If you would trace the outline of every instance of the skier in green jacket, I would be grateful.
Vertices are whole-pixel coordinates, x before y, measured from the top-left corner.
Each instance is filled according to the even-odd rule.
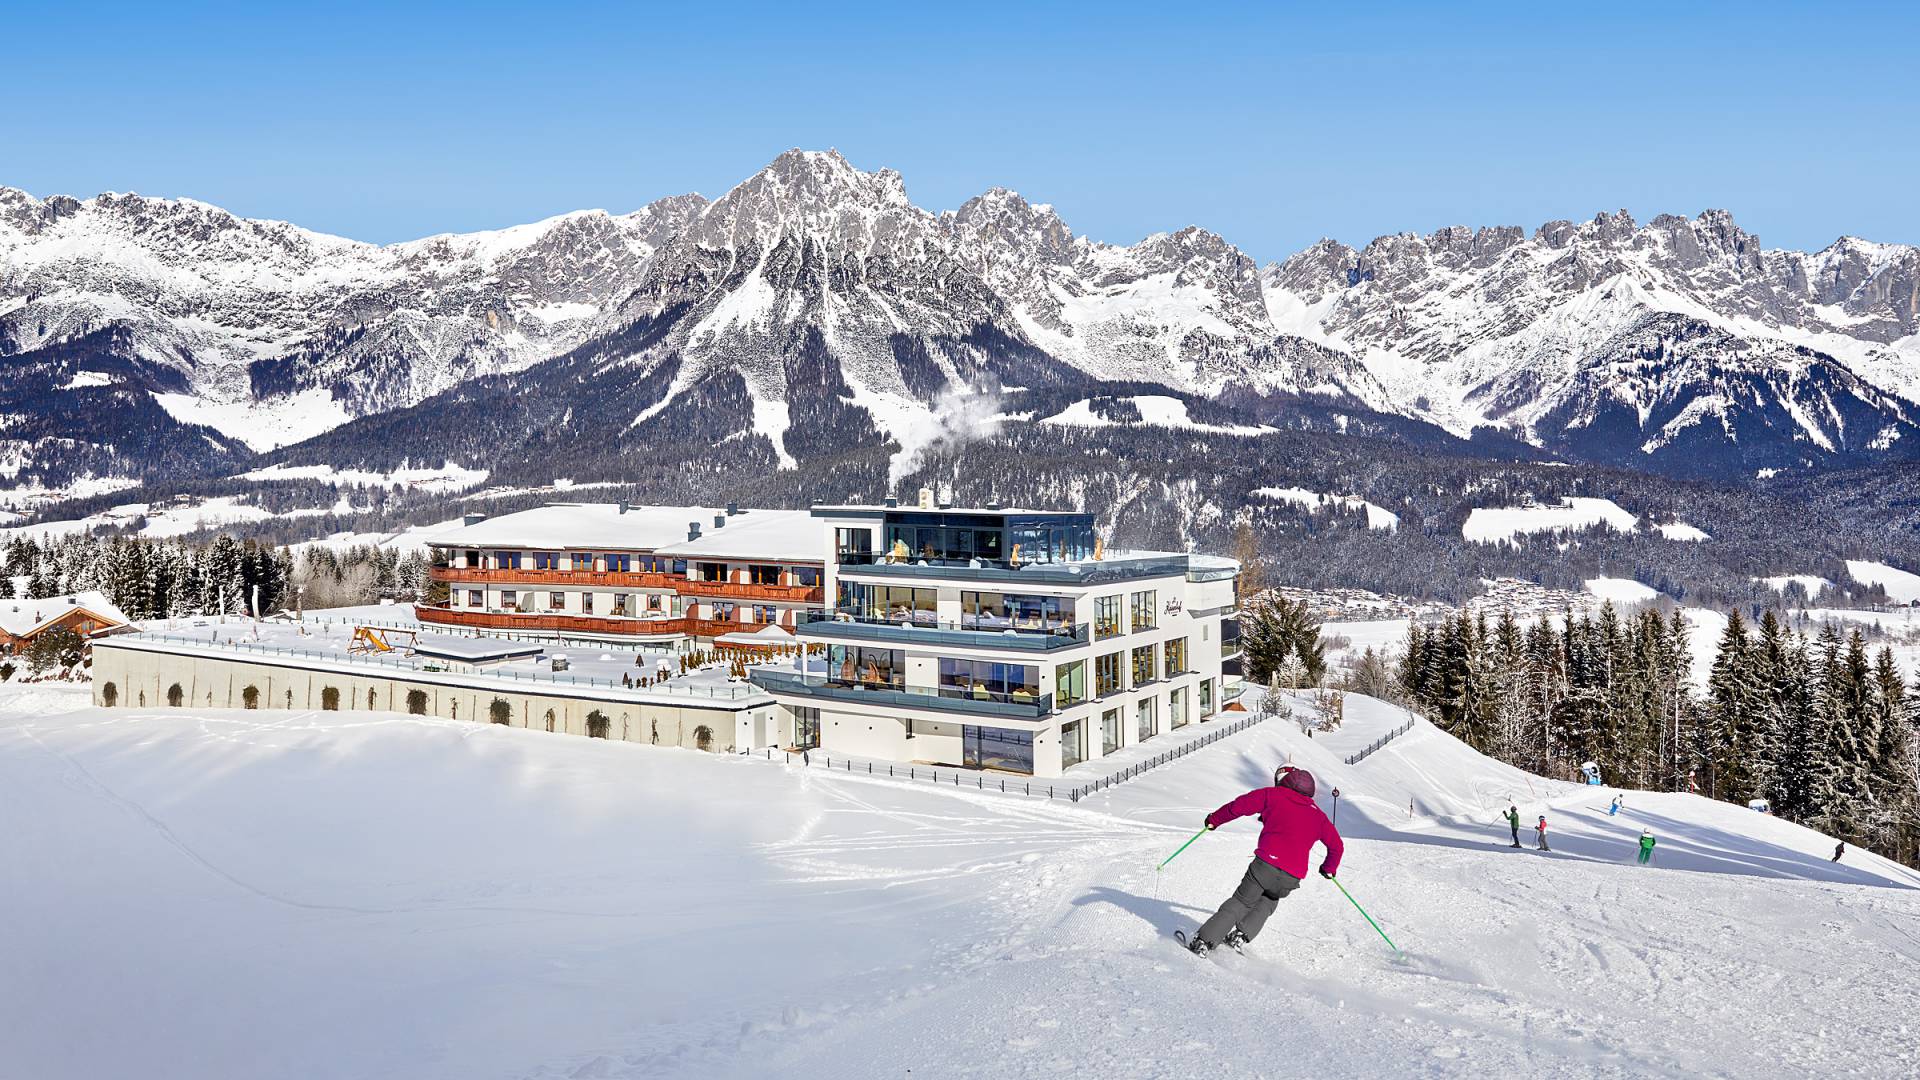
[[[1516,806],[1510,805],[1509,810],[1504,815],[1508,821],[1512,832],[1512,847],[1518,848],[1522,846],[1519,840],[1518,831],[1520,819]]]
[[[1649,829],[1644,829],[1639,839],[1638,863],[1644,865],[1649,863],[1656,841]]]

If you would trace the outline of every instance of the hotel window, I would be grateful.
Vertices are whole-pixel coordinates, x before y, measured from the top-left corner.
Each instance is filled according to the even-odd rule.
[[[1057,707],[1063,708],[1084,701],[1086,694],[1085,675],[1086,661],[1080,660],[1056,666],[1055,697]]]
[[[571,559],[573,571],[592,571],[594,567],[594,557],[592,553],[580,552],[574,552]]]
[[[1169,695],[1169,723],[1171,728],[1178,728],[1184,726],[1188,721],[1185,708],[1186,700],[1186,692],[1184,687],[1173,689]]]
[[[1122,688],[1122,654],[1117,652],[1095,657],[1095,696],[1103,698],[1120,692]]]
[[[663,599],[666,594],[654,593],[649,593],[644,595],[646,600],[646,609],[648,613],[660,613],[664,611]]]
[[[711,613],[709,617],[716,620],[730,622],[737,621],[738,605],[731,601],[715,601],[710,605]]]
[[[728,573],[726,564],[713,562],[702,562],[697,564],[695,580],[711,582],[724,582],[728,580]]]
[[[1213,702],[1213,693],[1214,681],[1209,678],[1198,683],[1197,700],[1198,714],[1202,717],[1212,715],[1214,711]]]
[[[612,605],[608,613],[613,616],[627,616],[632,613],[629,608],[629,594],[617,592],[612,595]]]
[[[496,551],[494,555],[496,568],[503,569],[519,569],[521,565],[521,553],[517,551]]]
[[[833,645],[828,648],[827,682],[840,685],[879,688],[898,688],[904,686],[904,665],[901,651],[874,647]]]
[[[605,560],[605,569],[610,572],[620,572],[624,573],[631,572],[632,558],[631,554],[617,554],[609,553],[604,556]]]
[[[1154,628],[1156,624],[1157,592],[1152,590],[1131,593],[1130,613],[1131,617],[1131,631],[1136,632]]]
[[[517,607],[517,595],[516,590],[507,589],[501,591],[501,603],[504,608],[511,609]]]
[[[1136,705],[1136,722],[1138,740],[1144,741],[1153,737],[1158,733],[1157,701],[1150,697],[1138,701]]]
[[[756,623],[777,623],[779,619],[779,609],[771,605],[752,605],[752,621]]]
[[[1120,621],[1121,613],[1121,601],[1118,595],[1099,597],[1094,600],[1094,636],[1096,640],[1117,636],[1122,633]]]
[[[1086,760],[1087,752],[1084,725],[1082,720],[1075,720],[1062,725],[1060,729],[1062,769],[1069,768]]]
[[[758,585],[780,585],[781,568],[776,565],[764,565],[756,564],[749,567],[749,582]]]
[[[475,607],[483,607],[485,602],[483,590],[469,590],[468,595],[468,606]]]
[[[1132,685],[1137,688],[1155,681],[1154,647],[1148,645],[1133,649],[1131,655],[1131,667]]]
[[[1105,710],[1102,715],[1102,734],[1103,754],[1112,754],[1122,747],[1122,731],[1123,713],[1120,708]]]
[[[583,614],[592,614],[594,611],[594,594],[591,592],[583,592],[581,595],[581,610]]]
[[[1032,703],[1038,699],[1038,668],[1034,666],[943,657],[939,661],[939,684],[942,696],[966,698],[983,701],[1008,701],[1018,703]]]
[[[1164,676],[1171,679],[1187,671],[1187,639],[1183,637],[1163,642]]]
[[[835,528],[835,538],[837,562],[841,564],[867,564],[873,562],[873,534],[869,528]]]
[[[815,567],[797,567],[792,570],[795,583],[799,585],[812,588],[821,586],[823,582],[823,569]]]
[[[549,593],[549,601],[548,608],[552,611],[563,611],[565,608],[565,592],[554,591]]]
[[[550,571],[562,569],[561,562],[562,557],[560,553],[552,552],[533,552],[532,557],[534,569]]]

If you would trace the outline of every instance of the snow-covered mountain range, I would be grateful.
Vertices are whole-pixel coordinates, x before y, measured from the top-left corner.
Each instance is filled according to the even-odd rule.
[[[794,150],[716,200],[671,196],[623,216],[587,210],[516,228],[377,246],[236,216],[198,202],[113,194],[82,201],[0,188],[0,348],[16,378],[0,407],[0,474],[137,473],[153,455],[118,444],[101,411],[135,412],[177,468],[223,469],[248,455],[516,373],[512,393],[575,399],[628,443],[690,435],[682,412],[726,405],[740,418],[697,427],[701,438],[763,439],[782,466],[832,449],[797,423],[886,439],[905,453],[943,431],[955,397],[1040,387],[1157,384],[1196,402],[1222,402],[1250,432],[1293,405],[1430,422],[1463,436],[1489,426],[1570,459],[1723,475],[1907,457],[1920,448],[1920,249],[1845,238],[1817,254],[1766,250],[1722,211],[1637,225],[1622,212],[1574,223],[1384,236],[1358,251],[1328,240],[1264,270],[1225,239],[1194,226],[1122,247],[1074,235],[1052,208],[997,188],[941,214],[913,205],[897,172],[857,170],[837,153]],[[637,397],[628,415],[612,416],[612,386]],[[441,462],[449,448],[421,446],[420,459]],[[994,420],[1044,420],[1011,407]]]

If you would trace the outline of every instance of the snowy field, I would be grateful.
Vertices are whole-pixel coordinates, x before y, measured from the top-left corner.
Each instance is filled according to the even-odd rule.
[[[1509,541],[1516,535],[1539,532],[1575,530],[1603,524],[1618,532],[1630,532],[1637,526],[1638,518],[1608,498],[1567,497],[1558,504],[1473,509],[1463,527],[1463,538],[1471,542],[1490,543]]]
[[[1233,737],[1075,806],[675,750],[388,714],[92,710],[80,690],[0,686],[0,795],[7,809],[8,918],[0,921],[0,1074],[46,1080],[109,1077],[1085,1077],[1911,1075],[1920,984],[1902,971],[1920,959],[1920,877],[1857,851],[1832,864],[1832,842],[1804,828],[1688,795],[1630,793],[1618,819],[1602,811],[1611,790],[1548,783],[1483,758],[1423,724],[1352,768],[1340,756],[1401,721],[1391,706],[1349,697],[1347,728],[1311,740],[1282,720]],[[1247,955],[1195,960],[1169,942],[1223,899],[1245,867],[1255,828],[1239,822],[1201,840],[1159,875],[1152,869],[1219,802],[1266,779],[1289,756],[1342,790],[1338,820],[1352,838],[1341,879],[1406,951],[1397,959],[1333,887],[1314,877],[1289,899]],[[1494,817],[1508,799],[1549,818],[1554,853],[1511,850]],[[1661,837],[1654,867],[1632,866],[1633,837],[1648,826]]]

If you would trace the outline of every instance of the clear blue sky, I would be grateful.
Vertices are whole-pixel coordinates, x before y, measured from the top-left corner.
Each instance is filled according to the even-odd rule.
[[[715,197],[789,147],[837,147],[859,167],[899,169],[917,204],[944,210],[997,183],[1055,205],[1076,232],[1119,243],[1193,223],[1218,231],[1264,263],[1329,234],[1356,245],[1382,233],[1458,224],[1525,224],[1625,207],[1639,218],[1724,206],[1770,246],[1821,247],[1842,233],[1920,243],[1920,6],[1785,5],[1756,0],[1734,5],[1484,5],[1175,4],[990,7],[754,5],[412,7],[399,15],[361,6],[17,5],[7,13],[0,182],[41,195],[115,190],[197,198],[241,212],[377,242],[518,223],[585,206],[621,211],[689,189]]]

